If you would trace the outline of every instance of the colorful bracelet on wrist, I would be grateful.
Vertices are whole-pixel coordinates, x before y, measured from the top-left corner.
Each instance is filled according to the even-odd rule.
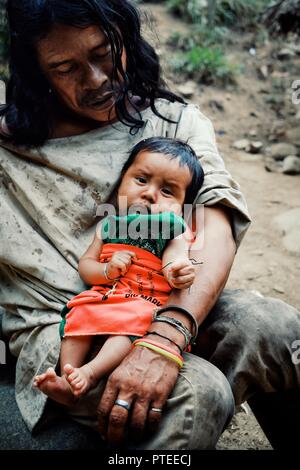
[[[144,336],[151,335],[155,335],[167,340],[176,346],[179,350],[181,355],[183,354],[183,348],[176,342],[170,338],[157,332],[158,331],[147,331]]]
[[[139,339],[135,341],[134,340],[133,346],[136,347],[145,347],[158,353],[165,357],[166,357],[174,362],[176,362],[180,369],[181,367],[182,369],[184,362],[182,356],[172,349],[165,345],[157,342],[146,339]]]

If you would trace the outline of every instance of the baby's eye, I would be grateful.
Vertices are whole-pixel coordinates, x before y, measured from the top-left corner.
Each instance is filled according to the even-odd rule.
[[[140,177],[136,177],[136,180],[141,183],[146,183],[146,178],[145,178],[141,176]]]
[[[171,189],[167,188],[162,188],[162,192],[167,195],[173,195],[173,193]]]

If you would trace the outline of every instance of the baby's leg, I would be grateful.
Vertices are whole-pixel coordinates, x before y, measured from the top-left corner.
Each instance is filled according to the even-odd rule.
[[[91,361],[79,368],[73,367],[68,364],[64,367],[64,370],[67,375],[67,379],[72,388],[74,395],[77,397],[85,394],[88,390],[96,385],[101,377],[109,373],[119,365],[123,359],[129,352],[132,346],[130,339],[126,336],[110,336],[106,341],[96,356]]]
[[[74,403],[75,399],[72,389],[66,378],[66,371],[64,371],[66,366],[68,371],[71,366],[67,363],[72,363],[77,367],[82,365],[90,349],[92,341],[92,337],[86,336],[79,336],[77,337],[67,337],[62,340],[60,365],[62,377],[58,376],[53,368],[49,368],[45,373],[37,376],[34,379],[33,385],[38,388],[44,393],[52,399],[64,405],[70,405]]]

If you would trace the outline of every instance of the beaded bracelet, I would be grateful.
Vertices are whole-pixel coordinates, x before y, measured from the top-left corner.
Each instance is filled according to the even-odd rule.
[[[184,337],[185,341],[185,345],[184,349],[186,349],[189,345],[190,344],[192,335],[182,322],[179,320],[171,317],[161,316],[156,316],[152,322],[152,323],[159,322],[167,323],[176,328]]]
[[[164,345],[148,340],[144,340],[144,341],[140,339],[141,340],[136,340],[133,344],[134,347],[145,347],[154,351],[168,358],[177,363],[177,364],[181,369],[183,367],[183,363],[184,363],[183,359],[180,355],[170,348]]]
[[[159,315],[166,312],[171,310],[176,311],[183,314],[189,318],[192,322],[194,329],[193,327],[193,332],[191,340],[194,343],[197,337],[198,333],[198,324],[196,319],[192,313],[185,309],[181,307],[179,307],[175,305],[167,305],[167,306],[160,308],[156,310],[156,315]]]

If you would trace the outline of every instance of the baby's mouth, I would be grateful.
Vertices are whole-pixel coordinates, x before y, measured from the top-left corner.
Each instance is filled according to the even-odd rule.
[[[143,203],[138,203],[136,204],[132,204],[128,209],[128,213],[133,213],[146,214],[150,214],[151,212],[151,205],[141,204]]]

